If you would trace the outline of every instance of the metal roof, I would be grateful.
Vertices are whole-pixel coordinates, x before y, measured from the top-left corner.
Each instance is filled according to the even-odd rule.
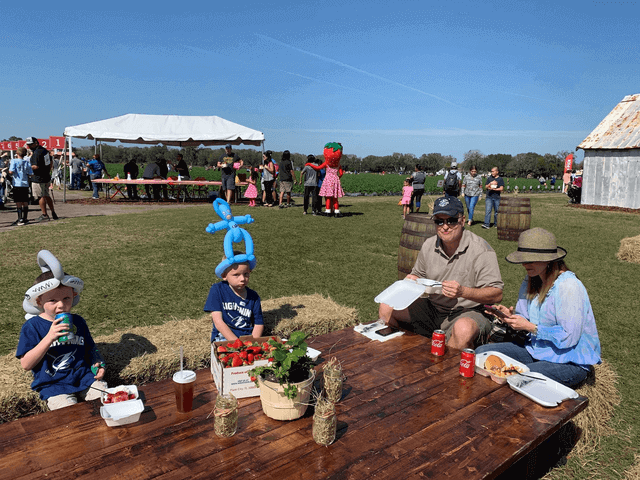
[[[577,148],[585,149],[629,149],[640,148],[640,94],[626,96],[602,121],[591,133]]]

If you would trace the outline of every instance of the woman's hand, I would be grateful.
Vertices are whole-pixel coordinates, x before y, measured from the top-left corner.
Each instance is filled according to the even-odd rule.
[[[510,315],[502,319],[501,318],[502,322],[508,325],[515,330],[522,331],[532,332],[535,330],[536,326],[525,318],[521,316],[516,314],[510,313]]]

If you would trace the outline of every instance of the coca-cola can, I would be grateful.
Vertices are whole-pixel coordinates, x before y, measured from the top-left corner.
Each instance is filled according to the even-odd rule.
[[[459,372],[461,376],[469,378],[474,376],[475,370],[475,349],[464,349],[461,353],[461,358],[460,363]]]
[[[443,356],[445,353],[445,342],[446,336],[444,330],[435,330],[432,335],[431,348],[431,354],[437,356]]]

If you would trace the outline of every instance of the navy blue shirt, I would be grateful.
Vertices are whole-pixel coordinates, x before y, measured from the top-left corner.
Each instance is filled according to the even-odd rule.
[[[263,320],[260,296],[253,290],[246,287],[246,299],[243,299],[234,292],[226,281],[223,281],[212,285],[204,307],[204,312],[221,312],[223,320],[236,336],[251,335],[255,325],[264,325]],[[219,333],[214,324],[212,330],[211,339],[212,343]]]
[[[85,321],[81,316],[72,314],[72,323],[75,328],[75,334],[70,335],[69,341],[62,343],[57,340],[52,343],[44,357],[32,370],[34,379],[30,387],[40,394],[40,398],[44,400],[56,395],[76,393],[87,389],[95,380],[94,375],[91,371],[91,366],[94,362],[95,356],[95,345]],[[23,324],[15,357],[21,357],[34,348],[48,333],[51,327],[51,322],[39,316],[34,316]]]

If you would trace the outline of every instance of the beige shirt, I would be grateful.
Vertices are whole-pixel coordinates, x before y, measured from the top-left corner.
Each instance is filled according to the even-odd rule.
[[[457,281],[460,285],[473,288],[494,287],[503,289],[504,285],[500,272],[496,254],[492,247],[482,238],[468,230],[464,230],[457,250],[451,257],[447,256],[437,235],[429,238],[423,244],[411,273],[417,277],[440,281]],[[481,304],[462,298],[450,298],[440,294],[430,294],[429,299],[439,311],[450,311],[454,309],[472,309]]]

